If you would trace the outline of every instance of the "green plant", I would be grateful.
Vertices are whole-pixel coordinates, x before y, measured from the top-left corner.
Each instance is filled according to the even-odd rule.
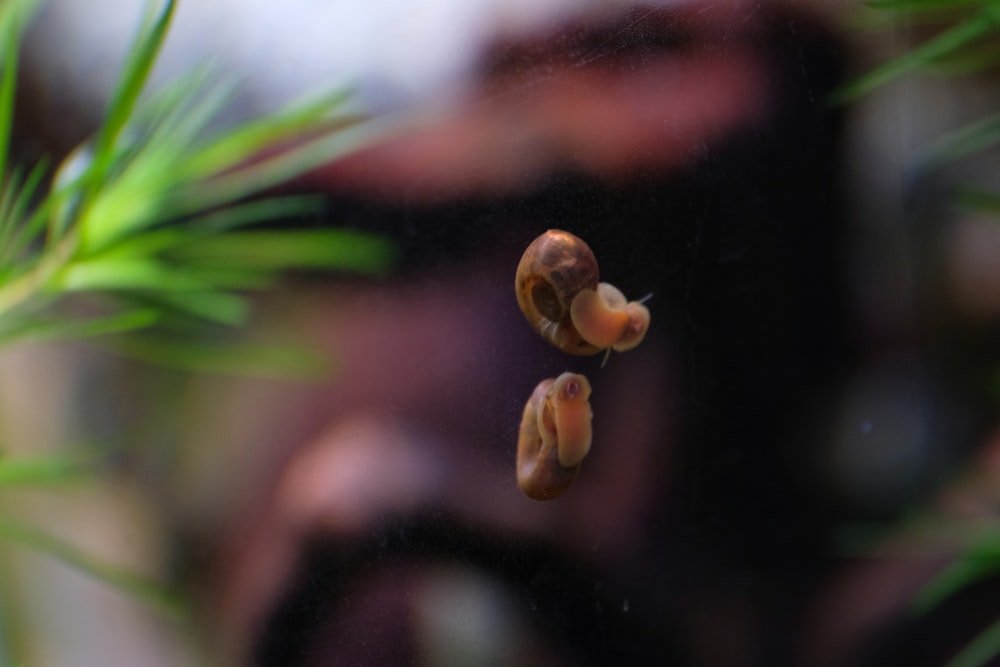
[[[851,82],[835,94],[836,101],[847,101],[874,90],[902,75],[918,71],[948,75],[978,73],[1000,66],[1000,46],[994,38],[1000,30],[1000,4],[993,0],[870,0],[865,3],[869,8],[895,12],[896,16],[904,15],[932,29],[932,35],[898,57],[885,63]]]
[[[39,0],[8,0],[0,5],[0,302],[0,346],[23,340],[97,338],[120,351],[152,361],[202,369],[283,370],[298,359],[294,350],[206,342],[205,333],[246,324],[249,312],[248,292],[268,287],[287,269],[333,269],[371,273],[388,269],[394,250],[385,239],[348,229],[261,229],[258,223],[321,211],[322,199],[305,196],[254,197],[275,185],[363,145],[377,131],[370,122],[345,110],[346,95],[339,93],[301,103],[274,115],[211,136],[207,128],[234,90],[207,70],[192,73],[146,98],[142,90],[168,30],[175,1],[147,2],[147,16],[127,55],[125,65],[96,136],[51,171],[45,162],[29,167],[11,164],[10,148],[20,41]],[[0,515],[0,539],[35,549],[167,608],[176,609],[177,599],[160,584],[100,562],[15,516]],[[93,476],[94,458],[72,448],[64,455],[29,460],[0,454],[0,489],[58,484]]]
[[[994,524],[973,528],[966,537],[960,556],[930,581],[918,594],[914,602],[914,609],[919,613],[926,612],[963,588],[983,579],[1000,574],[1000,525]],[[1000,653],[1000,616],[949,662],[947,667],[973,667],[984,664]]]
[[[892,13],[894,18],[903,18],[927,36],[900,55],[851,82],[835,94],[834,101],[840,103],[852,101],[903,75],[914,73],[948,77],[991,74],[1000,69],[1000,0],[868,0],[867,7]],[[994,521],[963,527],[957,536],[960,552],[958,558],[929,582],[914,598],[913,610],[924,613],[965,587],[1000,573],[1000,524]],[[1000,144],[1000,113],[995,113],[948,132],[925,151],[917,168],[926,173],[958,160],[984,152]],[[1000,619],[996,620],[948,662],[949,667],[974,667],[985,664],[1000,653]],[[959,185],[950,193],[956,206],[988,215],[1000,216],[1000,191],[985,188]],[[950,522],[940,517],[923,516],[941,532]]]

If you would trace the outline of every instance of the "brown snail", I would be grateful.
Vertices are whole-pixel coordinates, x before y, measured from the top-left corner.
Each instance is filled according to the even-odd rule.
[[[569,232],[552,229],[537,237],[526,249],[518,265],[515,282],[518,304],[531,325],[547,340],[562,350],[571,354],[588,355],[605,350],[625,351],[637,346],[645,336],[650,320],[649,310],[639,301],[629,302],[619,290],[610,284],[600,282],[596,257],[586,242]]]
[[[591,425],[592,414],[589,398],[592,390],[589,381],[582,375],[567,372],[554,379],[546,379],[537,385],[525,407],[520,427],[517,452],[517,479],[519,487],[529,497],[536,500],[548,500],[558,497],[568,489],[577,475],[581,462],[590,450],[592,434]]]

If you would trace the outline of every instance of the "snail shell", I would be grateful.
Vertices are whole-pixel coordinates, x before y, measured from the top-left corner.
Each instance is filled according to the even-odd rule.
[[[565,352],[584,355],[597,353],[601,349],[584,339],[573,323],[571,313],[572,300],[584,289],[597,290],[599,273],[596,257],[586,242],[571,233],[552,229],[539,236],[527,247],[517,267],[515,286],[518,304],[531,325],[547,340]]]
[[[590,403],[591,387],[589,381],[582,375],[567,372],[554,379],[546,379],[537,385],[525,407],[520,427],[517,454],[517,479],[519,487],[530,498],[537,500],[548,500],[558,497],[568,489],[577,475],[581,462],[590,450],[592,435],[591,423],[592,415]]]
[[[569,232],[552,229],[537,237],[526,249],[518,265],[515,281],[515,290],[519,306],[531,325],[547,340],[562,350],[571,354],[590,355],[609,348],[619,351],[631,349],[641,342],[648,328],[650,319],[648,309],[639,302],[628,302],[620,290],[609,284],[599,282],[599,271],[595,255],[586,242]]]

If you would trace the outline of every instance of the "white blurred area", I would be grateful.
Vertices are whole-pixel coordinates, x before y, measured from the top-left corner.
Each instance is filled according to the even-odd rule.
[[[207,62],[242,81],[243,113],[268,112],[301,95],[348,85],[356,92],[357,101],[369,110],[380,111],[449,94],[467,74],[484,42],[503,34],[539,26],[591,8],[632,4],[624,0],[441,0],[415,3],[404,0],[353,1],[295,0],[284,1],[190,0],[178,3],[170,35],[153,76],[153,86]],[[26,44],[24,59],[28,69],[44,76],[44,88],[75,103],[87,114],[104,107],[123,55],[143,16],[145,3],[138,0],[48,0]]]

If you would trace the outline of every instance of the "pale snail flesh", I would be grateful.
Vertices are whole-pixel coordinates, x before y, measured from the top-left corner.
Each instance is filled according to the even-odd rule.
[[[650,322],[649,310],[639,302],[629,302],[619,290],[610,284],[600,282],[596,257],[586,242],[569,232],[552,229],[537,237],[526,249],[518,265],[515,281],[515,289],[519,306],[531,325],[547,340],[562,350],[571,354],[588,355],[609,349],[621,352],[634,348],[643,340]]]
[[[568,489],[576,477],[582,461],[590,450],[592,437],[590,396],[592,387],[584,375],[565,372],[557,378],[544,380],[537,385],[524,409],[519,433],[517,455],[517,482],[523,493],[534,500],[549,500],[558,497]]]

